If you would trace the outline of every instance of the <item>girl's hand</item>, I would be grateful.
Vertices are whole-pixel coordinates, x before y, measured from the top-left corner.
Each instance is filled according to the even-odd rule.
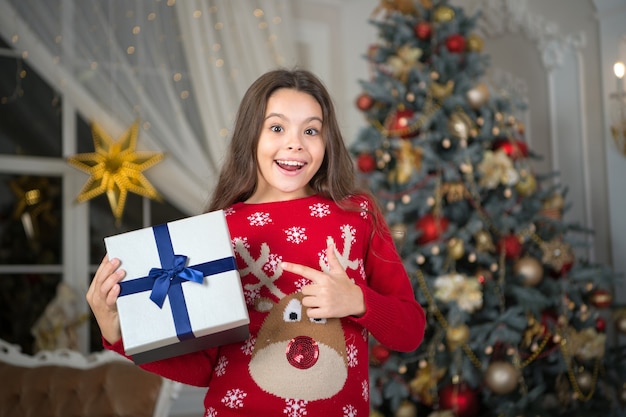
[[[107,341],[112,344],[121,339],[121,332],[118,314],[116,306],[116,301],[120,291],[120,287],[119,282],[125,277],[125,270],[119,269],[120,263],[119,259],[115,258],[109,261],[108,255],[105,255],[91,283],[86,295],[87,302],[93,312],[101,331],[103,338]]]
[[[283,270],[297,274],[313,282],[303,287],[301,292],[304,296],[302,300],[303,306],[308,307],[307,314],[309,318],[339,318],[349,316],[361,316],[366,312],[363,294],[361,288],[350,279],[336,257],[333,244],[328,243],[326,252],[330,270],[326,273],[303,265],[283,262],[282,266]]]

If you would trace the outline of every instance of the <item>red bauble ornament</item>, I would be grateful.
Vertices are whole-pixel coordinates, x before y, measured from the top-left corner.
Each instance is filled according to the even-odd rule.
[[[417,135],[418,132],[416,128],[412,127],[410,124],[415,114],[412,110],[397,110],[387,119],[385,127],[391,136],[398,136],[402,138],[410,138]]]
[[[414,31],[417,38],[421,40],[427,40],[431,38],[432,32],[432,26],[430,22],[424,21],[419,21],[414,27]]]
[[[606,329],[606,320],[602,317],[598,317],[596,320],[596,322],[595,327],[598,332],[604,333]]]
[[[374,100],[370,95],[366,93],[362,93],[357,97],[356,101],[356,105],[359,110],[363,111],[367,111],[372,108],[374,104]]]
[[[556,312],[552,309],[548,309],[541,312],[541,323],[544,329],[543,331],[543,335],[551,335],[556,333],[556,328],[558,324],[558,316]]]
[[[603,309],[610,307],[613,298],[612,294],[608,290],[602,289],[598,289],[590,295],[590,302],[597,308]]]
[[[356,161],[358,170],[364,173],[369,173],[375,170],[376,166],[376,162],[375,157],[367,153],[363,153],[358,156]]]
[[[444,217],[436,217],[433,213],[428,213],[417,220],[415,226],[416,230],[423,232],[416,240],[416,244],[424,244],[438,239],[442,233],[446,231],[450,221]]]
[[[508,235],[499,239],[497,246],[499,252],[504,250],[506,259],[516,259],[521,255],[522,251],[522,245],[520,241],[516,236],[512,235]]]
[[[565,276],[572,268],[574,264],[574,261],[572,261],[564,263],[559,272],[560,272],[560,276]]]
[[[521,158],[526,158],[529,156],[527,143],[521,140],[503,138],[499,138],[494,140],[492,148],[494,150],[501,150],[505,152],[509,158],[515,160]]]
[[[379,344],[375,344],[371,349],[371,356],[373,363],[378,364],[384,364],[388,360],[391,355],[391,351],[383,345]]]
[[[441,409],[452,410],[457,417],[473,417],[477,416],[480,408],[480,404],[478,396],[476,392],[470,388],[467,384],[463,382],[459,384],[450,384],[440,390],[439,395],[439,405]]]
[[[455,53],[459,53],[465,51],[466,42],[465,38],[459,34],[453,34],[448,37],[445,42],[447,48],[449,52]]]

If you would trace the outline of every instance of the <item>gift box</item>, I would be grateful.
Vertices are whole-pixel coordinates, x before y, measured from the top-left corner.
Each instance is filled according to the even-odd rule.
[[[104,239],[108,257],[121,259],[121,266],[126,272],[126,276],[120,284],[121,291],[117,304],[125,352],[137,364],[144,363],[243,340],[249,336],[249,319],[239,275],[236,266],[229,232],[223,211],[220,210],[174,221],[164,224],[111,236]]]

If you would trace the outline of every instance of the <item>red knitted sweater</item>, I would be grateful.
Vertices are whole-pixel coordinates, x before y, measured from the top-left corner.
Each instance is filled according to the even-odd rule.
[[[225,211],[250,317],[250,338],[243,342],[141,365],[145,369],[171,379],[192,385],[209,387],[204,402],[206,410],[205,417],[252,416],[286,416],[365,417],[369,416],[368,332],[389,349],[407,351],[415,349],[424,336],[425,320],[423,309],[416,301],[407,275],[387,228],[370,200],[364,197],[352,198],[358,210],[344,210],[330,200],[315,195],[296,200],[258,204],[238,203]],[[360,317],[320,320],[309,319],[301,305],[299,291],[309,280],[282,270],[279,265],[281,261],[297,263],[324,270],[328,268],[325,251],[328,238],[334,242],[340,262],[351,279],[362,288],[366,305],[366,313]],[[106,347],[123,354],[122,341]],[[384,228],[382,232],[374,232],[376,226]]]

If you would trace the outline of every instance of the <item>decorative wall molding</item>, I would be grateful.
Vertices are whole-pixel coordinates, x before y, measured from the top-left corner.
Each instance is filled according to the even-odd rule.
[[[472,9],[473,14],[479,11],[480,15],[477,24],[477,32],[485,38],[490,38],[509,33],[520,33],[535,44],[541,54],[543,66],[550,71],[559,67],[563,64],[565,50],[569,47],[575,50],[583,48],[586,44],[586,38],[583,32],[566,36],[560,35],[558,24],[547,20],[543,16],[532,14],[529,8],[527,0],[479,0]]]

